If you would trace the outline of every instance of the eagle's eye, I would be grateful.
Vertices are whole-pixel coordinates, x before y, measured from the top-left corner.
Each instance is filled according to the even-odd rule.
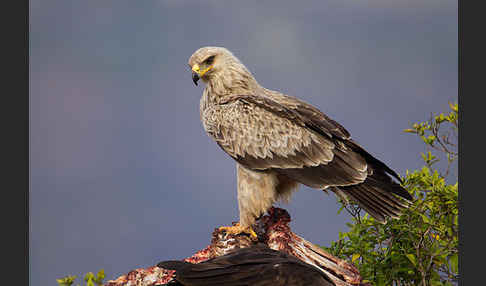
[[[205,60],[204,59],[204,63],[208,65],[212,65],[212,64],[214,60],[215,56],[214,55],[209,57]]]

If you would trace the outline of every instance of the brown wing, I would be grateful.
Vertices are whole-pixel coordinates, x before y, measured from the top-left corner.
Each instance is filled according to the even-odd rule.
[[[351,139],[349,132],[337,122],[332,119],[313,106],[295,97],[289,96],[272,90],[264,89],[265,94],[274,101],[282,105],[296,113],[303,119],[307,127],[322,135],[336,138],[343,142],[354,151],[358,153],[365,158],[367,162],[382,169],[389,174],[401,182],[401,180],[397,173],[391,169],[382,162],[374,157],[365,150],[357,143]]]
[[[267,97],[251,95],[253,96],[231,96],[219,105],[220,110],[216,112],[219,117],[212,123],[206,124],[206,130],[227,153],[244,166],[256,170],[286,170],[286,174],[295,173],[292,177],[297,181],[315,188],[325,188],[329,186],[344,186],[363,182],[368,175],[367,164],[364,158],[350,149],[340,140],[332,136],[333,129],[326,129],[323,122],[312,122],[312,118],[304,116]],[[315,130],[317,126],[332,135],[321,134]],[[208,113],[205,117],[212,117]]]
[[[248,168],[256,170],[273,170],[307,186],[324,189],[328,187],[339,195],[352,199],[379,221],[385,222],[387,216],[398,217],[402,209],[407,205],[391,194],[396,194],[408,200],[412,200],[410,194],[398,184],[393,181],[390,176],[400,179],[398,175],[383,163],[371,155],[355,142],[351,140],[348,132],[341,126],[310,105],[293,98],[281,95],[277,96],[268,95],[236,95],[228,97],[218,106],[222,109],[215,113],[220,116],[212,128],[206,128],[220,146],[237,161]]]

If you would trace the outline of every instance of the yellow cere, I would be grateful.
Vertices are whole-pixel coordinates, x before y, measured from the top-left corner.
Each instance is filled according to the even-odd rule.
[[[192,71],[196,72],[201,78],[207,71],[209,71],[213,66],[212,65],[205,69],[201,71],[199,66],[200,65],[196,64],[192,67]]]

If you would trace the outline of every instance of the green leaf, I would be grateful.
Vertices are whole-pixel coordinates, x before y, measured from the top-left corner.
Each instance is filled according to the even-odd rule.
[[[337,212],[337,214],[340,214],[342,210],[343,210],[345,206],[344,202],[341,202],[341,206]]]
[[[407,257],[414,266],[417,266],[416,262],[416,258],[414,254],[406,254]]]
[[[356,253],[352,255],[352,257],[351,261],[354,262],[362,255]]]
[[[421,216],[421,217],[424,223],[430,224],[431,221],[430,220],[425,214],[421,213],[418,214]]]
[[[458,253],[454,254],[449,258],[449,262],[451,269],[452,272],[457,273],[458,273],[458,256],[457,254]]]
[[[89,272],[85,275],[84,280],[85,281],[87,281],[94,278],[94,274],[91,272]]]
[[[57,282],[59,286],[68,286],[72,285],[74,281],[77,277],[78,276],[74,275],[72,276],[67,276],[60,279],[56,279]]]
[[[98,273],[97,274],[96,279],[95,277],[94,282],[98,285],[102,285],[103,283],[103,281],[105,277],[104,269],[100,269]]]
[[[449,105],[451,109],[452,110],[456,112],[458,112],[458,105],[457,103],[453,104],[454,103],[449,102]]]
[[[95,278],[93,273],[92,272],[88,272],[85,276],[84,279],[87,283],[86,286],[95,286],[94,281],[93,283],[94,278]]]

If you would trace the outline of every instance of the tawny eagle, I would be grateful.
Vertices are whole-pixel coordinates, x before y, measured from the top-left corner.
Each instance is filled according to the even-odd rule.
[[[246,67],[227,48],[217,47],[203,47],[194,52],[189,59],[188,63],[192,72],[192,78],[196,86],[200,78],[206,85],[200,103],[200,117],[206,132],[221,148],[237,162],[237,189],[239,212],[239,223],[232,227],[223,227],[228,231],[234,233],[246,232],[255,235],[251,227],[257,218],[264,213],[276,202],[280,200],[288,201],[292,193],[301,184],[320,190],[331,191],[344,200],[352,200],[380,222],[386,222],[387,218],[397,218],[412,199],[411,195],[400,185],[401,179],[395,172],[356,143],[345,128],[313,106],[297,98],[264,88],[257,81]]]

